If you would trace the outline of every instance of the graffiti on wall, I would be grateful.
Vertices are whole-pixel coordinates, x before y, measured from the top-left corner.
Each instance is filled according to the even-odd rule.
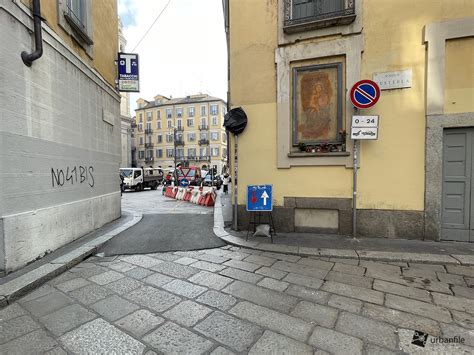
[[[94,175],[93,177],[94,167],[92,166],[87,167],[83,166],[75,166],[71,168],[69,166],[65,169],[57,169],[51,168],[52,182],[52,187],[63,186],[66,184],[72,184],[70,185],[87,183],[90,187],[94,187]]]

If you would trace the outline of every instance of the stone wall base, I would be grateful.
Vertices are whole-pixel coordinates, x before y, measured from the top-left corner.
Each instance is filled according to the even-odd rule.
[[[288,233],[295,232],[348,235],[352,235],[352,218],[351,199],[331,198],[309,198],[289,197],[284,199],[284,207],[274,207],[272,214],[277,232]],[[412,239],[424,240],[424,211],[372,210],[361,209],[357,211],[358,221],[358,237],[365,237]],[[247,230],[249,226],[250,214],[244,205],[238,205],[238,227],[242,230]]]

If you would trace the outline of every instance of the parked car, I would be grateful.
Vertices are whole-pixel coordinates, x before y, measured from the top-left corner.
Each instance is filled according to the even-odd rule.
[[[219,175],[215,175],[213,178],[211,174],[207,174],[204,179],[203,182],[203,186],[215,186],[219,190],[222,185],[222,180]]]

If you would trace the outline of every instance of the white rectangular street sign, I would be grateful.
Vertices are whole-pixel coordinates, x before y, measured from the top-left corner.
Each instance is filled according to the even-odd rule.
[[[367,127],[378,128],[378,126],[379,116],[362,116],[356,115],[358,116],[352,116],[352,122],[351,126],[354,127]]]
[[[378,137],[378,128],[376,127],[352,127],[351,130],[351,139],[358,140],[376,140]]]
[[[382,90],[387,90],[405,88],[410,88],[412,85],[412,72],[411,68],[406,70],[392,72],[374,73],[373,77],[373,81],[377,83],[381,91]]]

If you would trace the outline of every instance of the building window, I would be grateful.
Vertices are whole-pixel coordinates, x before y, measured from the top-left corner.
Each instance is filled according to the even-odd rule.
[[[161,149],[157,149],[156,152],[156,157],[158,158],[162,158],[163,156],[163,150]]]
[[[170,158],[174,156],[174,150],[173,148],[169,148],[165,151],[168,153],[166,153],[168,158]]]
[[[138,131],[143,131],[143,125],[144,124],[140,123],[138,125]]]
[[[176,154],[177,158],[183,159],[184,157],[184,148],[177,148],[176,150]]]
[[[211,148],[211,154],[214,158],[215,157],[219,156],[220,152],[220,151],[219,147],[213,147],[215,148]]]
[[[182,117],[182,112],[183,112],[182,108],[176,108],[176,116],[178,117]]]
[[[158,120],[157,123],[157,129],[161,129],[161,120]]]
[[[171,120],[167,120],[167,127],[168,129],[172,128],[172,121]]]
[[[341,139],[339,132],[342,127],[342,63],[335,63],[331,64],[327,64],[293,68],[293,91],[292,104],[293,104],[292,115],[293,123],[292,128],[292,145],[297,146],[302,143],[307,144],[340,143]]]
[[[222,106],[222,113],[224,116],[227,112],[227,110],[226,106]]]
[[[219,140],[219,133],[217,132],[211,132],[211,139],[212,141],[216,141]]]
[[[288,33],[293,33],[308,30],[333,26],[349,24],[355,20],[355,0],[284,0],[285,11],[284,30]]]
[[[204,133],[200,133],[200,140],[207,140],[208,138],[207,132],[202,132]]]
[[[58,1],[58,13],[61,14],[58,18],[59,25],[67,32],[85,49],[88,54],[92,56],[92,47],[93,43],[92,32],[92,0],[68,0],[66,1]]]
[[[196,140],[196,136],[195,133],[188,133],[188,141],[190,142],[194,142]]]
[[[139,122],[143,122],[143,114],[141,113],[139,113]]]
[[[194,119],[187,119],[187,126],[189,127],[193,127],[194,125]]]
[[[147,121],[152,121],[152,112],[147,112]]]
[[[153,158],[153,150],[147,150],[147,158]]]
[[[194,117],[195,115],[195,107],[188,107],[188,117]]]
[[[214,116],[212,118],[212,124],[214,125],[218,125],[218,117]]]
[[[204,117],[200,119],[201,126],[203,127],[203,128],[207,126],[207,118],[204,118]]]
[[[201,147],[200,150],[200,157],[205,158],[203,157],[207,157],[207,147]]]
[[[158,135],[157,136],[157,143],[162,143],[162,135],[160,134]]]
[[[222,133],[222,139],[223,143],[227,143],[227,134],[226,133]]]
[[[160,119],[161,117],[161,111],[159,110],[156,111],[157,115],[157,119]]]
[[[206,106],[201,106],[201,116],[206,116]]]
[[[196,148],[188,148],[188,157],[192,158],[195,157],[196,157]]]
[[[151,122],[147,122],[146,125],[146,130],[151,131],[152,129],[152,123]]]
[[[172,143],[174,138],[173,139],[173,134],[169,133],[166,135],[166,142],[168,143]]]
[[[166,112],[167,118],[172,118],[172,110],[173,109],[169,108],[165,110],[167,111]]]
[[[145,138],[141,137],[139,139],[139,144],[142,145],[144,144],[144,139]]]
[[[217,115],[218,113],[218,105],[211,105],[210,108],[210,114],[213,115]]]
[[[144,150],[140,150],[139,153],[139,159],[144,159],[145,155],[145,151]]]
[[[227,158],[227,150],[228,149],[224,148],[222,150],[222,156],[224,159]]]
[[[182,129],[183,128],[182,124],[182,120],[177,120],[177,127],[178,129]]]

